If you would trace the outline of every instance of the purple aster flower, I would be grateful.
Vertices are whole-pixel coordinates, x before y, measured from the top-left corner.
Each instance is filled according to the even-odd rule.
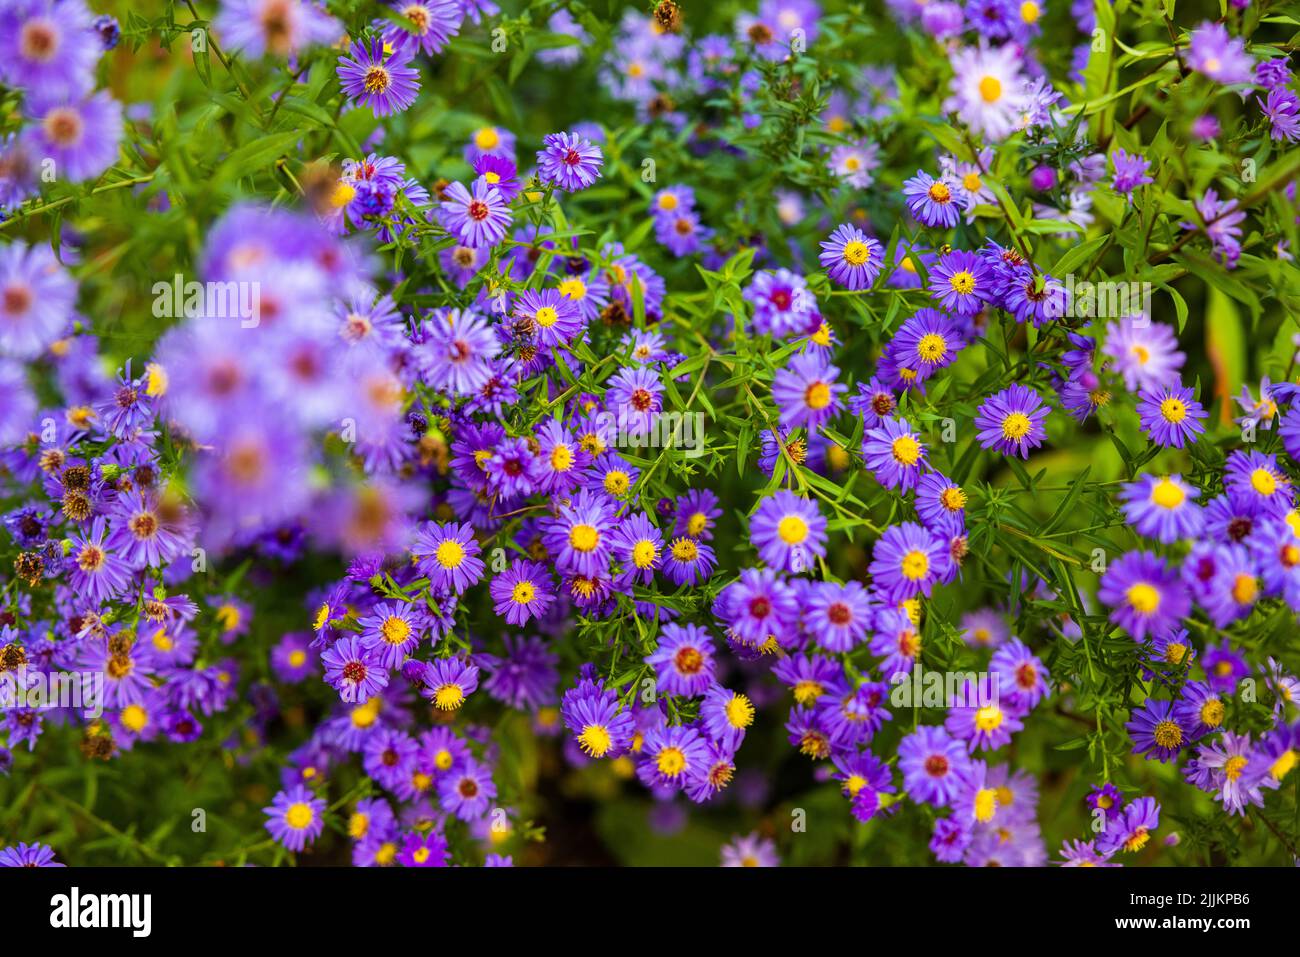
[[[457,0],[390,0],[391,7],[406,21],[405,25],[386,20],[377,21],[384,27],[383,40],[386,45],[410,57],[420,53],[431,55],[440,51],[447,45],[449,39],[457,34],[464,16],[464,12]]]
[[[834,748],[845,749],[869,742],[885,721],[893,719],[886,706],[889,696],[888,686],[882,682],[865,682],[840,696],[826,696],[818,700],[817,707],[819,716]]]
[[[489,361],[500,352],[498,340],[489,322],[471,310],[447,309],[422,325],[423,338],[418,347],[417,354],[425,382],[433,388],[448,392],[454,396],[472,396],[486,384],[492,373]]]
[[[56,861],[54,851],[49,846],[38,843],[27,844],[21,841],[12,846],[0,848],[0,868],[24,868],[65,867],[65,865]]]
[[[0,248],[0,350],[12,358],[29,359],[37,357],[43,349],[62,335],[71,322],[77,295],[77,284],[54,256],[48,245],[29,247],[25,242],[17,241]]]
[[[700,719],[709,735],[730,752],[738,749],[745,735],[745,731],[753,722],[755,714],[754,705],[747,696],[715,684],[708,689],[700,707]]]
[[[406,110],[414,103],[419,91],[419,71],[409,66],[413,51],[395,48],[391,54],[385,54],[384,43],[373,39],[368,50],[364,44],[356,44],[352,56],[339,56],[336,72],[345,95],[360,106],[369,106],[375,116],[381,117]],[[470,241],[469,245],[485,245]]]
[[[1270,732],[1261,740],[1258,751],[1259,764],[1265,771],[1260,777],[1261,786],[1271,789],[1277,789],[1300,761],[1300,723],[1288,727],[1284,722]]]
[[[452,183],[445,191],[446,198],[441,205],[443,226],[454,236],[467,246],[476,247],[492,246],[503,240],[512,222],[511,210],[497,189],[481,177],[472,182],[472,192],[459,182]]]
[[[307,844],[312,843],[323,832],[326,803],[302,785],[296,785],[288,790],[278,792],[271,805],[263,809],[268,819],[265,826],[277,842],[293,852],[301,852]]]
[[[741,571],[739,577],[720,592],[714,603],[713,614],[729,627],[730,634],[743,643],[757,648],[773,637],[781,644],[787,643],[795,634],[799,617],[799,598],[794,588],[787,584],[772,570],[747,568]]]
[[[706,741],[694,727],[670,726],[653,729],[646,734],[642,749],[642,759],[637,768],[638,777],[648,788],[681,789],[690,777],[710,764],[710,752]]]
[[[483,154],[476,159],[472,165],[476,176],[483,178],[490,185],[497,188],[506,204],[512,202],[523,189],[518,177],[518,172],[514,163],[511,159],[490,154]]]
[[[479,668],[465,659],[455,657],[436,659],[425,671],[422,677],[425,687],[421,693],[441,711],[454,711],[461,707],[465,701],[478,687]]]
[[[935,855],[937,860],[943,863],[960,863],[971,843],[971,831],[954,819],[950,817],[935,819],[932,837],[928,846]],[[926,11],[935,4],[927,3]]]
[[[466,760],[459,769],[443,776],[438,785],[439,800],[442,809],[463,821],[473,821],[485,816],[497,795],[497,790],[489,769],[473,760]]]
[[[1130,155],[1122,148],[1118,148],[1110,157],[1114,171],[1112,186],[1115,191],[1131,200],[1133,191],[1141,185],[1155,182],[1148,174],[1150,164],[1148,160],[1140,155]]]
[[[557,517],[548,521],[544,526],[543,542],[560,572],[593,578],[607,571],[614,538],[612,534],[616,523],[613,506],[607,498],[584,489],[569,503],[561,507]]]
[[[569,343],[582,332],[585,324],[579,306],[556,289],[527,290],[520,294],[512,309],[512,317],[516,320],[515,329],[525,336],[536,341],[541,347],[552,348]]]
[[[613,550],[615,559],[624,565],[623,580],[648,585],[653,581],[654,573],[661,563],[664,547],[662,533],[651,523],[644,513],[637,512],[624,519],[613,534]]]
[[[611,690],[604,690],[589,681],[583,681],[579,686],[566,692],[563,698],[561,710],[566,727],[575,735],[578,745],[584,753],[594,758],[617,757],[631,745],[635,728],[635,719],[630,712],[619,708],[617,695]]]
[[[1004,454],[1016,454],[1027,459],[1029,449],[1039,447],[1046,435],[1043,423],[1049,411],[1035,391],[1018,383],[1012,383],[1008,388],[986,399],[979,408],[975,420],[980,445],[987,449],[995,449]]]
[[[1193,500],[1200,495],[1200,490],[1188,484],[1177,474],[1157,478],[1148,474],[1123,487],[1119,494],[1127,521],[1137,534],[1154,539],[1164,544],[1171,544],[1182,539],[1198,537],[1203,527],[1203,513]]]
[[[942,727],[922,725],[901,740],[898,747],[898,767],[903,776],[904,789],[914,800],[939,806],[947,806],[959,790],[961,777],[970,768],[970,759],[965,744],[951,737]]]
[[[996,679],[1000,695],[1013,707],[1027,711],[1033,709],[1049,692],[1050,675],[1043,663],[1017,638],[1012,638],[993,653],[990,663],[990,670]]]
[[[1181,448],[1189,441],[1193,442],[1206,429],[1201,420],[1209,417],[1200,403],[1194,399],[1192,388],[1162,386],[1152,389],[1145,389],[1139,393],[1137,408],[1142,428],[1156,445],[1168,447]]]
[[[361,641],[364,647],[382,667],[390,670],[398,668],[404,659],[418,646],[423,629],[416,604],[407,602],[390,601],[377,604],[368,616],[358,621],[362,628]]]
[[[764,499],[750,520],[750,540],[764,562],[775,569],[798,574],[810,570],[814,560],[824,557],[826,540],[826,520],[815,503],[785,490],[779,490],[769,498]]]
[[[914,218],[924,225],[941,228],[950,228],[956,225],[959,217],[959,205],[948,183],[941,179],[935,179],[926,172],[918,170],[917,175],[904,182],[903,191],[908,208]]]
[[[761,837],[756,832],[742,837],[736,837],[722,848],[722,867],[776,867],[780,864],[774,841]]]
[[[223,44],[254,59],[260,58],[268,54],[282,58],[293,57],[310,44],[333,44],[345,34],[339,22],[327,14],[324,7],[307,0],[227,0],[221,4],[214,23]]]
[[[1138,852],[1149,842],[1150,833],[1159,826],[1160,807],[1154,798],[1144,797],[1134,801],[1124,808],[1122,814],[1108,821],[1096,844],[1098,852],[1107,855],[1116,851]]]
[[[716,558],[713,548],[703,541],[684,536],[674,540],[668,548],[664,558],[663,569],[666,576],[676,585],[692,585],[709,578],[716,564]]]
[[[819,260],[831,280],[849,290],[861,290],[873,285],[883,264],[883,252],[879,243],[858,228],[844,223],[838,227],[827,240],[822,242]]]
[[[361,704],[384,690],[389,680],[389,671],[381,665],[377,657],[356,636],[348,635],[341,638],[322,653],[321,660],[325,667],[325,680],[339,691],[343,702]]]
[[[956,739],[967,742],[970,751],[983,750],[995,750],[1009,743],[1013,734],[1023,728],[1023,708],[1013,704],[1010,695],[1003,699],[997,694],[988,694],[986,685],[967,679],[956,693],[956,703],[949,708],[943,727]]]
[[[0,15],[0,78],[5,85],[27,89],[29,94],[58,97],[82,95],[94,85],[94,70],[101,53],[99,38],[93,30],[90,12],[81,0],[15,0],[6,4]]]
[[[955,361],[965,342],[957,323],[950,317],[934,309],[922,308],[902,324],[891,341],[891,347],[898,361],[910,368],[925,373],[948,366]]]
[[[976,254],[962,250],[953,250],[942,257],[930,268],[930,290],[933,297],[946,310],[961,316],[969,316],[978,313],[989,303],[994,302],[994,291],[992,278],[982,258]]]
[[[1133,753],[1166,762],[1176,757],[1188,742],[1189,732],[1180,722],[1171,702],[1149,698],[1142,708],[1133,710],[1126,725],[1134,744]]]
[[[24,143],[33,154],[52,161],[60,178],[75,183],[97,178],[116,161],[122,134],[122,106],[106,91],[101,91],[83,100],[71,99],[42,99],[31,103],[31,123],[26,129]]]
[[[868,629],[872,626],[875,611],[866,590],[858,581],[849,581],[842,585],[831,582],[815,582],[805,593],[803,603],[803,620],[805,631],[820,646],[832,652],[845,653],[865,640]]]
[[[659,370],[642,366],[623,369],[606,381],[606,410],[616,417],[620,432],[629,437],[635,436],[640,441],[650,436],[661,411],[663,387]]]
[[[1228,456],[1225,467],[1224,484],[1229,500],[1245,513],[1253,517],[1284,516],[1291,510],[1295,494],[1289,476],[1277,465],[1277,456],[1254,451],[1235,450]]]
[[[428,522],[421,527],[410,550],[419,570],[430,579],[430,587],[435,593],[444,594],[453,592],[458,595],[481,579],[485,565],[479,557],[480,547],[469,524],[440,524]]]
[[[1126,388],[1135,391],[1165,386],[1176,387],[1180,385],[1179,373],[1186,355],[1178,350],[1177,337],[1172,327],[1163,323],[1153,322],[1141,317],[1125,317],[1118,323],[1108,323],[1106,330],[1106,341],[1102,352],[1113,359],[1115,371],[1122,375]]]
[[[106,602],[124,593],[130,584],[131,577],[130,566],[104,544],[108,525],[103,517],[95,517],[88,532],[74,533],[71,537],[71,547],[67,560],[69,571],[69,582],[80,595],[97,604]]]
[[[543,138],[544,148],[537,153],[538,175],[542,183],[553,185],[567,192],[573,192],[590,187],[601,174],[603,155],[601,149],[582,136],[572,133],[564,132],[549,134]]]
[[[914,502],[918,515],[924,525],[935,532],[964,524],[965,508],[968,498],[966,492],[953,481],[937,471],[925,473],[917,483]]]
[[[541,618],[555,599],[549,574],[544,566],[538,562],[520,561],[516,562],[507,570],[494,578],[489,589],[496,613],[504,618],[510,625],[522,626],[531,618]]]
[[[1222,547],[1218,552],[1215,572],[1206,589],[1196,597],[1211,620],[1219,628],[1223,628],[1233,621],[1248,615],[1260,596],[1260,581],[1253,558],[1245,546],[1238,544],[1230,544]]]
[[[951,558],[945,541],[916,523],[904,522],[886,528],[874,546],[870,571],[875,587],[896,600],[910,599],[919,594],[929,595],[935,583],[944,577],[949,570]]]
[[[808,289],[804,277],[785,269],[773,271],[759,271],[745,289],[742,296],[754,306],[754,326],[759,333],[780,337],[807,330],[810,318],[817,310],[816,299]]]
[[[656,650],[645,658],[646,663],[655,668],[659,692],[693,697],[703,694],[714,682],[713,642],[707,631],[694,624],[679,625],[670,623],[662,626]]]
[[[905,493],[914,488],[920,477],[922,468],[926,465],[927,449],[921,442],[919,434],[913,432],[905,419],[883,419],[880,427],[868,430],[865,434],[862,449],[863,460],[881,485]]]
[[[1215,799],[1222,802],[1225,812],[1243,816],[1247,805],[1264,807],[1264,799],[1261,786],[1268,773],[1268,766],[1263,755],[1252,746],[1250,734],[1236,734],[1228,730],[1218,740],[1200,746],[1196,759],[1199,768],[1208,770]]]
[[[1223,24],[1205,21],[1191,32],[1190,43],[1187,59],[1189,67],[1217,82],[1226,85],[1250,84],[1253,78],[1254,60],[1246,51],[1244,41],[1231,37]]]
[[[117,554],[133,568],[160,567],[167,565],[187,550],[187,539],[172,507],[163,508],[158,492],[134,489],[118,493],[110,513],[113,529],[105,542],[106,547]]]
[[[772,395],[779,408],[781,425],[787,428],[803,427],[814,429],[833,417],[841,407],[839,397],[848,387],[836,381],[839,371],[817,351],[809,350],[793,357],[785,368],[777,370],[772,387]]]
[[[1110,564],[1103,576],[1097,598],[1110,608],[1110,620],[1127,630],[1135,640],[1141,641],[1149,634],[1159,634],[1176,625],[1190,610],[1190,600],[1187,591],[1177,574],[1162,558],[1147,552],[1130,552]]]
[[[678,500],[675,507],[676,517],[673,534],[677,536],[683,535],[708,541],[712,540],[716,521],[722,514],[717,495],[708,489],[690,489]]]
[[[1225,694],[1234,693],[1239,681],[1250,674],[1250,669],[1243,655],[1238,651],[1232,648],[1229,639],[1225,637],[1218,646],[1208,645],[1201,659],[1201,664],[1211,688],[1218,693]]]
[[[909,675],[922,649],[922,637],[919,630],[906,610],[902,608],[885,608],[877,611],[873,624],[874,633],[869,646],[871,654],[883,657],[879,667],[880,673],[897,682],[900,675]]]
[[[388,863],[396,862],[404,867],[444,867],[448,865],[449,849],[445,838],[435,829],[423,834],[413,832],[404,836],[400,851],[394,848],[394,855]],[[358,850],[376,839],[369,838],[358,844]]]

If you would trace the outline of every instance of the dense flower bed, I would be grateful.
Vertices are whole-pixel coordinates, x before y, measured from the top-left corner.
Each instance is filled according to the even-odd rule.
[[[1297,858],[1300,542],[1295,236],[1300,108],[1290,61],[1300,14],[1295,4],[1004,0],[591,5],[574,0],[196,0],[111,4],[78,0],[0,0],[0,863],[354,864],[359,865],[961,863],[968,865],[1284,864]]]

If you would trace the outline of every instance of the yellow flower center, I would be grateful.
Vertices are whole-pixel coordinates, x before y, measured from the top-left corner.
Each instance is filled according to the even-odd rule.
[[[844,261],[852,265],[863,265],[868,261],[869,255],[869,247],[864,243],[856,239],[845,244],[842,253],[842,257]]]
[[[137,704],[130,704],[121,711],[120,720],[123,726],[132,732],[139,733],[144,729],[148,722],[147,713],[143,707]]]
[[[543,306],[537,310],[534,318],[537,324],[543,327],[552,327],[558,320],[558,313],[553,307],[547,306]]]
[[[576,550],[582,552],[589,552],[595,549],[599,541],[599,531],[594,527],[587,524],[578,524],[573,527],[569,535],[570,545]]]
[[[962,270],[953,274],[949,280],[951,288],[957,293],[961,295],[968,295],[973,292],[976,284],[975,276],[970,271]]]
[[[728,723],[734,728],[741,729],[748,727],[754,719],[755,710],[750,700],[744,694],[736,694],[726,703],[725,712]]]
[[[896,461],[905,466],[913,466],[918,462],[921,454],[921,447],[918,441],[909,435],[903,435],[894,440],[891,447],[892,454]]]
[[[557,472],[563,472],[567,471],[572,467],[574,459],[572,450],[566,445],[560,444],[553,449],[550,458],[550,463],[553,470]]]
[[[674,559],[679,562],[692,562],[696,560],[698,556],[698,547],[696,543],[693,539],[687,537],[683,537],[676,540],[672,546],[672,554]]]
[[[1159,408],[1159,412],[1164,419],[1172,424],[1177,424],[1184,420],[1187,414],[1187,410],[1185,404],[1180,400],[1173,397],[1169,397],[1162,401]]]
[[[1174,509],[1180,506],[1186,498],[1186,493],[1182,487],[1170,478],[1163,478],[1153,486],[1151,494],[1151,501],[1156,505],[1166,509]]]
[[[1265,468],[1258,468],[1251,472],[1250,481],[1252,488],[1260,494],[1266,496],[1270,496],[1276,492],[1277,486],[1277,478],[1273,472]]]
[[[1181,745],[1183,738],[1182,728],[1176,722],[1169,720],[1164,720],[1157,723],[1153,731],[1153,737],[1157,745],[1163,748],[1175,748]]]
[[[809,409],[818,410],[824,409],[830,404],[832,397],[830,386],[826,383],[818,381],[808,386],[805,395],[805,402]]]
[[[992,820],[998,805],[996,789],[984,788],[976,792],[974,803],[974,813],[976,820],[982,823],[987,823]]]
[[[918,356],[924,361],[933,363],[939,361],[947,354],[947,342],[941,335],[934,333],[928,333],[918,341],[916,349]]]
[[[653,541],[644,539],[637,542],[633,547],[632,556],[633,562],[637,568],[642,569],[651,568],[658,556],[658,548]]]
[[[301,830],[311,825],[314,819],[314,811],[310,805],[302,802],[291,804],[284,816],[285,823],[292,829]]]
[[[1015,412],[1008,415],[1003,421],[1001,429],[1004,437],[1009,440],[1016,441],[1025,437],[1031,429],[1032,423],[1028,416],[1019,412]]]
[[[990,75],[985,75],[980,81],[978,87],[980,95],[986,103],[992,103],[996,102],[1001,98],[1002,92],[1002,83],[998,78]]]
[[[927,554],[919,550],[911,550],[905,554],[901,562],[901,570],[904,577],[914,581],[923,579],[929,571],[930,562]]]
[[[1126,593],[1127,600],[1132,608],[1139,613],[1145,615],[1151,615],[1158,609],[1161,601],[1160,592],[1153,586],[1144,582],[1139,582],[1129,587]]]
[[[436,561],[445,569],[453,569],[459,566],[466,557],[465,548],[457,541],[448,539],[439,544],[435,553]]]
[[[604,726],[593,724],[585,726],[577,740],[582,750],[590,756],[598,758],[603,757],[610,749],[612,742],[610,734]]]
[[[789,545],[798,545],[805,541],[809,533],[809,527],[802,517],[795,515],[787,515],[778,522],[777,532],[782,541]]]
[[[928,188],[928,195],[931,200],[937,203],[948,203],[951,199],[951,193],[946,184],[936,181]]]
[[[399,645],[406,641],[412,631],[410,626],[403,618],[396,616],[388,616],[380,626],[381,635],[386,642],[392,645]]]
[[[511,593],[511,600],[518,604],[527,604],[535,599],[536,590],[532,582],[528,581],[519,581],[514,586]]]
[[[462,688],[456,684],[445,684],[437,689],[434,699],[435,706],[441,710],[453,710],[457,708],[464,702],[465,698]]]
[[[560,283],[558,288],[561,295],[571,300],[579,301],[585,298],[587,292],[587,288],[584,281],[580,278],[576,277],[571,277],[564,280]]]
[[[987,733],[997,730],[1003,722],[1003,712],[995,705],[987,705],[975,711],[974,720],[974,726],[981,732]]]
[[[967,496],[963,489],[957,486],[950,486],[941,492],[939,498],[941,505],[946,509],[954,512],[962,510],[967,502]]]
[[[667,777],[676,777],[686,768],[686,759],[684,754],[679,748],[670,746],[663,749],[657,757],[656,763],[659,771]]]

